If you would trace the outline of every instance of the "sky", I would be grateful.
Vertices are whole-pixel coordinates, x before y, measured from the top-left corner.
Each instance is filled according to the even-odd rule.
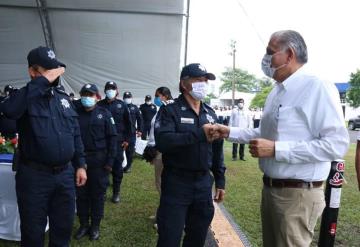
[[[360,68],[360,19],[359,14],[360,0],[231,0],[190,0],[190,6],[188,56],[187,63],[199,62],[205,66],[207,70],[216,74],[218,78],[215,83],[221,85],[219,77],[226,67],[232,67],[232,59],[230,45],[231,40],[236,40],[236,67],[244,69],[260,78],[264,77],[260,66],[270,35],[274,32],[279,30],[290,29],[298,31],[303,37],[307,45],[309,60],[307,66],[311,71],[321,78],[334,82],[349,82],[350,74]]]

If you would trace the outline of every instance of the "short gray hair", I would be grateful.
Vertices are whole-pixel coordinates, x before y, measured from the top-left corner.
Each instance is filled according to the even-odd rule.
[[[295,51],[296,55],[296,58],[298,62],[303,64],[307,63],[308,59],[307,47],[305,42],[303,38],[298,32],[291,30],[281,30],[283,31],[278,31],[274,33],[271,35],[271,39],[276,39],[276,40],[282,48],[291,48]]]

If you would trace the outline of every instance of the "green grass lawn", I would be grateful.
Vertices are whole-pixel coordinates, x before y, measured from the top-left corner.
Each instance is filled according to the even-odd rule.
[[[149,165],[140,159],[135,159],[132,172],[128,174],[125,174],[122,187],[122,202],[118,205],[113,204],[109,201],[111,194],[111,190],[108,190],[108,199],[106,203],[105,216],[101,226],[101,238],[97,241],[91,242],[86,238],[79,241],[72,240],[71,246],[82,247],[100,246],[103,247],[140,247],[155,246],[157,237],[156,232],[152,227],[153,223],[148,217],[154,214],[159,199],[154,184],[154,174],[153,167]],[[257,159],[252,159],[246,149],[246,162],[242,161],[231,161],[231,143],[226,142],[225,147],[225,162],[227,166],[227,182],[225,206],[245,233],[253,246],[261,246],[261,228],[259,211],[260,199],[260,195],[262,184],[262,175],[258,168]],[[354,157],[355,145],[352,144],[346,158],[346,166],[345,173],[347,184],[343,185],[341,205],[338,222],[338,226],[335,246],[360,246],[360,193],[357,188],[354,165]],[[0,247],[9,247],[20,246],[15,242],[0,240]],[[74,232],[78,226],[77,220],[74,226]]]

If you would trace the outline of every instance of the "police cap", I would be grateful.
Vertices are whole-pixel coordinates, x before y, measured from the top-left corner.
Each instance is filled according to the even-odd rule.
[[[128,98],[132,98],[132,96],[131,92],[127,91],[128,92],[124,92],[123,97],[123,99]]]
[[[197,77],[205,77],[210,80],[215,80],[216,78],[214,74],[210,73],[208,73],[204,66],[198,63],[194,63],[184,66],[181,72],[180,79],[187,79]]]
[[[40,66],[46,69],[53,69],[61,67],[66,67],[66,65],[61,62],[57,60],[55,54],[53,50],[47,47],[39,46],[39,47],[32,49],[29,53],[27,57],[29,67],[36,65]]]
[[[94,94],[98,94],[99,92],[97,86],[94,84],[93,84],[87,83],[89,84],[85,84],[82,88],[81,87],[80,94],[86,93],[84,92],[89,92]]]
[[[109,82],[106,82],[105,86],[105,90],[110,89],[117,89],[117,84],[116,83],[112,81],[107,81]]]

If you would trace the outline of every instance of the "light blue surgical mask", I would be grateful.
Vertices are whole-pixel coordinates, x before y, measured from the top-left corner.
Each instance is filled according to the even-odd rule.
[[[115,98],[116,94],[116,90],[110,89],[105,91],[106,96],[108,99],[112,99]]]
[[[162,101],[161,101],[160,97],[155,97],[154,100],[154,104],[159,107],[162,105]]]
[[[96,103],[96,99],[93,97],[83,96],[81,97],[81,101],[82,105],[86,108],[90,108],[93,107]]]

